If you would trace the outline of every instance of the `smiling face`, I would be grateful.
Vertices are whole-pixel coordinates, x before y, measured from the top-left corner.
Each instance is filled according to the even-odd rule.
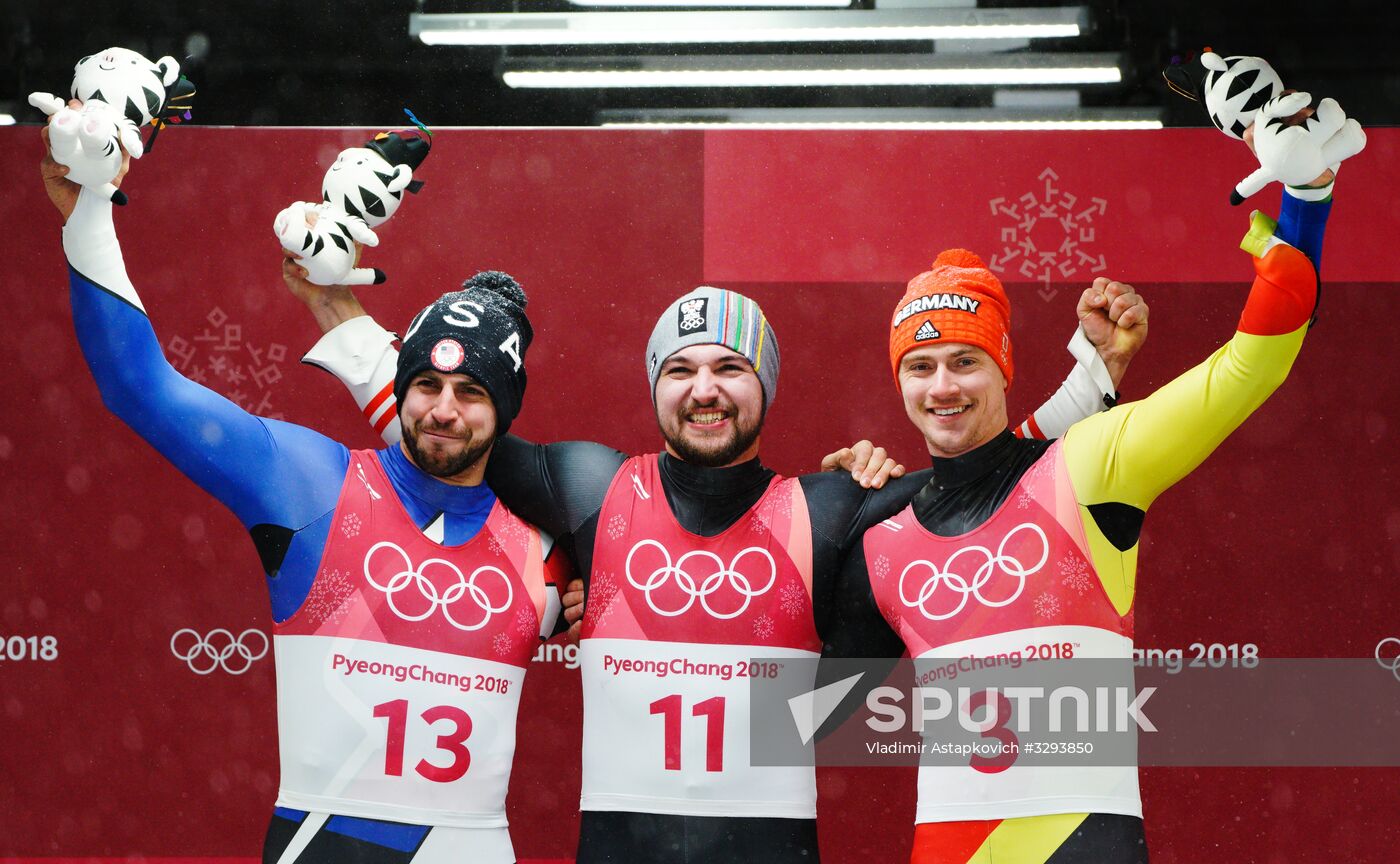
[[[900,360],[898,378],[907,415],[924,436],[931,455],[944,458],[962,455],[989,441],[1008,427],[1005,397],[1006,380],[999,367],[983,349],[962,343],[949,343],[920,348],[906,353]]]
[[[764,396],[761,384],[750,363],[745,357],[721,344],[692,345],[668,357],[662,364],[655,392],[657,419],[669,453],[690,463],[706,467],[726,467],[756,458],[763,417]]]
[[[411,462],[426,473],[453,485],[478,485],[483,478],[487,456],[494,441],[496,429],[496,412],[493,401],[485,388],[469,375],[454,373],[446,374],[429,369],[414,376],[400,402],[400,417],[403,433],[402,447]]]

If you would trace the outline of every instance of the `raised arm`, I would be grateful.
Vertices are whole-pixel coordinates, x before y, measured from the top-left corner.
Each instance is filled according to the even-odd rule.
[[[1112,407],[1117,403],[1118,389],[1129,364],[1146,340],[1148,328],[1148,306],[1130,285],[1099,277],[1080,297],[1076,311],[1080,323],[1066,348],[1076,362],[1061,387],[1015,430],[1018,437],[1047,440],[1062,437],[1074,423]]]
[[[1255,213],[1250,233],[1241,245],[1254,256],[1256,276],[1233,338],[1204,361],[1141,401],[1122,405],[1076,424],[1064,438],[1064,457],[1083,516],[1090,553],[1103,585],[1120,612],[1127,612],[1135,593],[1137,544],[1145,511],[1161,493],[1195,468],[1283,382],[1292,366],[1315,311],[1318,292],[1317,274],[1308,256],[1279,237],[1272,220]],[[1326,221],[1324,211],[1313,211],[1307,221]]]
[[[346,448],[309,430],[250,414],[218,394],[181,376],[166,360],[141,301],[127,274],[112,220],[112,203],[84,190],[63,230],[63,243],[70,270],[70,294],[79,344],[107,407],[191,479],[231,509],[247,527],[268,522],[287,525],[302,523],[333,504],[348,460]],[[315,489],[323,500],[308,502],[305,498]]]
[[[332,512],[349,457],[344,447],[309,430],[250,415],[223,397],[181,376],[165,359],[141,300],[128,276],[113,224],[111,202],[89,191],[62,185],[68,182],[45,161],[44,178],[51,198],[66,218],[62,239],[70,270],[70,295],[78,341],[106,406],[193,481],[231,509],[253,535],[270,576],[278,570],[287,551],[285,537]],[[300,604],[296,586],[287,586],[288,597],[279,598],[272,582],[274,614]]]

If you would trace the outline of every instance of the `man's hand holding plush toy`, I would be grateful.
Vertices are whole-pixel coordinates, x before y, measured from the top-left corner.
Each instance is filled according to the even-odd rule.
[[[55,159],[52,129],[59,116],[56,111],[51,117],[50,124],[41,130],[41,137],[45,145],[45,154],[41,162],[41,174],[47,195],[59,211],[66,222],[76,205],[82,183],[77,182],[73,176],[74,168]],[[120,145],[116,150],[116,166],[108,177],[113,193],[120,185],[130,166],[130,157]],[[72,99],[64,108],[76,117],[83,104]],[[59,140],[66,140],[60,134]]]
[[[1202,104],[1211,123],[1226,136],[1245,141],[1261,165],[1231,190],[1231,204],[1239,204],[1276,179],[1297,190],[1306,189],[1324,197],[1340,162],[1361,151],[1366,143],[1365,133],[1355,119],[1348,119],[1335,99],[1323,99],[1314,110],[1310,94],[1286,89],[1272,66],[1264,58],[1242,55],[1223,57],[1207,48],[1200,56],[1199,74],[1185,63],[1175,62],[1162,72],[1171,91]]]

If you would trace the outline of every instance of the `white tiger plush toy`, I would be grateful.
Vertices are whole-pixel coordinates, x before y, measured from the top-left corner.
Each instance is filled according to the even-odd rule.
[[[355,268],[355,243],[377,247],[379,240],[373,229],[384,223],[397,212],[404,191],[416,193],[423,184],[412,176],[430,151],[432,133],[408,109],[404,110],[418,129],[379,133],[362,147],[344,150],[323,177],[321,205],[299,202],[278,213],[273,228],[283,247],[302,256],[297,262],[308,271],[307,280],[317,285],[352,285],[384,283],[386,274],[375,268]]]
[[[97,98],[119,109],[138,126],[147,125],[160,116],[167,100],[168,89],[179,79],[179,65],[171,56],[164,56],[153,63],[137,52],[117,46],[83,58],[76,64],[71,96],[84,102]]]
[[[122,163],[118,143],[134,158],[140,159],[146,148],[140,137],[140,127],[161,119],[166,110],[171,87],[179,80],[179,64],[168,55],[153,63],[135,51],[116,47],[82,58],[76,65],[71,90],[72,98],[80,100],[84,107],[78,111],[68,108],[64,100],[48,92],[31,92],[27,101],[53,119],[50,126],[50,143],[55,161],[70,168],[68,178],[81,185],[95,188],[118,203],[125,203],[125,196],[112,185]]]
[[[1261,166],[1237,184],[1229,198],[1235,206],[1276,180],[1291,186],[1304,186],[1365,147],[1365,133],[1355,119],[1348,119],[1334,98],[1322,100],[1312,114],[1291,126],[1288,121],[1311,104],[1311,95],[1301,92],[1285,93],[1285,88],[1277,73],[1264,58],[1247,56],[1221,57],[1208,50],[1199,56],[1205,72],[1197,90],[1187,76],[1169,74],[1180,71],[1179,66],[1165,73],[1171,89],[1203,104],[1213,125],[1229,137],[1240,140],[1253,125],[1253,148]]]
[[[369,227],[376,228],[386,222],[398,211],[405,190],[415,194],[423,184],[413,179],[413,173],[428,154],[431,140],[410,130],[380,133],[362,147],[343,150],[323,177],[322,202],[364,220]]]
[[[274,232],[284,248],[302,255],[296,262],[308,271],[307,280],[318,285],[356,285],[379,284],[385,281],[385,274],[376,268],[355,268],[355,243],[372,247],[378,245],[378,236],[360,218],[343,212],[331,205],[297,202],[279,212],[274,222]]]

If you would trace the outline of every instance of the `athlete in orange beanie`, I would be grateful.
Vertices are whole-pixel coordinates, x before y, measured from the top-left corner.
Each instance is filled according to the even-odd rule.
[[[932,478],[901,513],[867,531],[842,570],[840,619],[827,639],[826,656],[857,656],[883,633],[884,656],[908,655],[917,660],[995,657],[1038,644],[1075,646],[1073,656],[1130,661],[1137,554],[1142,517],[1156,497],[1195,468],[1284,381],[1315,312],[1322,232],[1332,199],[1330,171],[1310,188],[1287,191],[1279,225],[1256,213],[1242,247],[1253,255],[1256,277],[1233,338],[1204,362],[1146,398],[1081,420],[1056,442],[1019,439],[1008,431],[1005,394],[1013,374],[1009,305],[998,281],[972,252],[949,250],[912,282],[893,313],[889,346],[891,362],[907,415],[923,434],[933,461]],[[1137,864],[1148,860],[1135,766],[1023,764],[1020,752],[1004,746],[998,758],[974,756],[963,765],[921,765],[913,864]],[[1089,291],[1086,327],[1116,319],[1115,338],[1139,339],[1148,326],[1117,304],[1133,290],[1122,284],[1098,279]],[[1002,695],[988,741],[1015,742],[1012,704]],[[985,551],[975,575],[964,552]]]

